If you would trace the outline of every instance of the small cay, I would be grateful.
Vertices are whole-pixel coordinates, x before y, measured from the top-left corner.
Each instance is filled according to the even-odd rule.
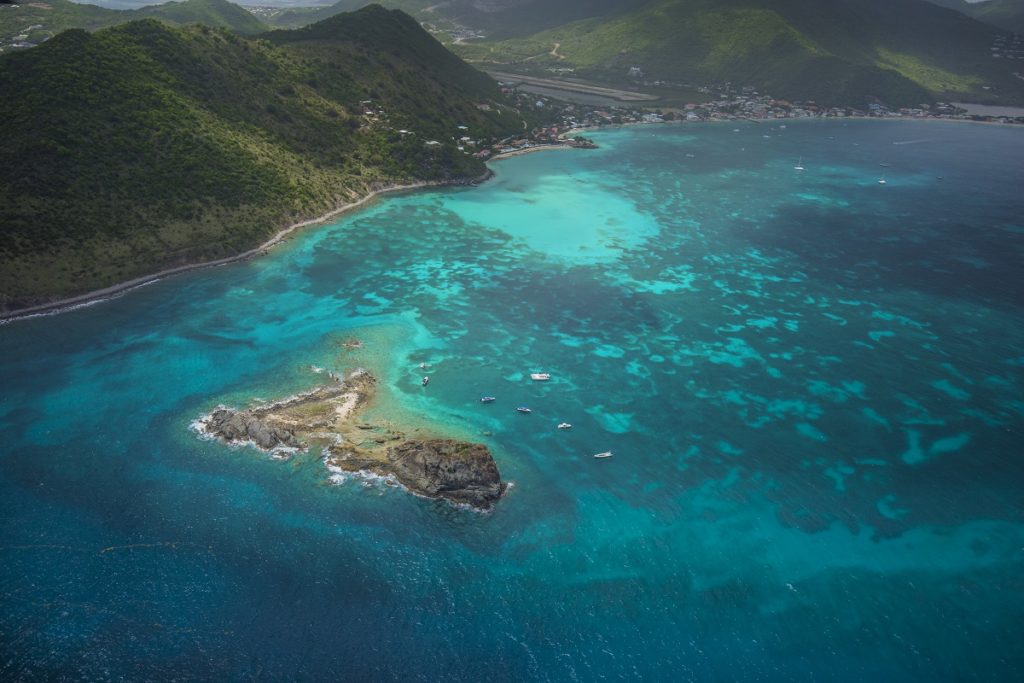
[[[221,407],[197,421],[200,432],[230,444],[250,444],[277,455],[318,446],[324,451],[324,463],[333,471],[366,472],[393,478],[417,495],[468,505],[481,510],[490,510],[506,489],[491,453],[484,445],[448,439],[426,439],[410,438],[389,423],[375,424],[364,421],[361,416],[375,394],[376,379],[369,371],[359,369],[342,378],[332,376],[331,383],[281,401],[241,410]]]

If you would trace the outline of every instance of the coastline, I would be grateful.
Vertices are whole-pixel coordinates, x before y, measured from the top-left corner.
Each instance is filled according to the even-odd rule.
[[[182,265],[141,276],[108,287],[53,301],[0,313],[0,325],[41,315],[54,315],[97,303],[172,276],[200,269],[221,266],[261,256],[283,241],[294,232],[303,228],[322,224],[345,213],[361,207],[381,195],[434,187],[475,186],[493,177],[494,172],[489,169],[477,178],[446,181],[424,181],[386,186],[375,189],[359,199],[337,207],[321,215],[286,226],[262,244],[235,255],[209,261]],[[739,120],[719,119],[696,121],[677,120],[654,122],[631,122],[574,128],[559,135],[564,140],[575,134],[628,127],[657,125],[767,123],[778,125],[810,121],[929,121],[1004,126],[1019,126],[1019,124],[962,119],[892,117],[849,116],[845,117],[810,117],[779,119],[745,119]],[[522,148],[494,155],[483,161],[487,163],[552,149],[579,149],[571,144],[549,144]]]
[[[774,125],[807,122],[875,121],[884,122],[942,122],[1024,128],[1023,124],[994,121],[980,121],[971,119],[927,117],[917,118],[909,117],[847,116],[843,117],[807,117],[754,119],[750,118],[730,119],[710,119],[694,121],[680,120],[672,120],[652,122],[635,121],[594,126],[583,126],[566,131],[558,136],[563,139],[578,133],[617,129],[628,127],[668,125],[730,124],[753,123],[758,125],[769,124]]]
[[[448,181],[425,181],[387,186],[373,190],[361,198],[338,207],[319,216],[286,226],[260,245],[235,255],[209,261],[179,266],[139,277],[101,289],[70,297],[28,307],[0,313],[0,324],[42,315],[54,315],[97,303],[169,277],[195,270],[226,265],[263,255],[294,232],[303,228],[321,224],[345,213],[359,208],[381,195],[392,193],[437,187],[475,186],[490,179],[495,173],[489,169],[476,178]],[[485,163],[550,149],[577,149],[572,144],[540,145],[498,154],[486,159]]]
[[[262,244],[235,255],[209,261],[178,266],[142,276],[101,289],[66,298],[0,313],[0,324],[41,315],[54,315],[108,299],[168,277],[195,270],[225,265],[264,255],[270,249],[279,244],[295,231],[324,223],[349,211],[359,208],[383,194],[421,189],[431,187],[475,185],[485,181],[494,174],[489,170],[477,178],[452,181],[427,181],[385,186],[371,191],[359,199],[337,207],[319,216],[292,224],[283,228]]]

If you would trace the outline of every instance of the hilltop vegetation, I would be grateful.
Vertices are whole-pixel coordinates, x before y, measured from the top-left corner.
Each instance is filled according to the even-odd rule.
[[[778,96],[814,100],[829,104],[861,104],[878,98],[892,105],[905,105],[940,98],[971,98],[977,100],[1020,101],[1024,95],[1024,82],[1014,78],[1008,66],[991,59],[989,50],[998,31],[964,16],[915,0],[649,0],[628,12],[618,11],[564,25],[523,38],[477,42],[454,47],[469,60],[538,69],[547,66],[575,67],[579,73],[600,80],[621,81],[632,66],[639,67],[649,79],[697,82],[727,81],[759,87]]]
[[[11,308],[99,288],[168,267],[235,254],[256,245],[287,224],[319,214],[385,183],[476,177],[486,170],[480,161],[456,149],[453,137],[464,124],[475,138],[503,137],[524,128],[519,114],[503,105],[496,83],[452,55],[407,15],[374,6],[294,32],[277,31],[257,40],[204,26],[177,28],[149,19],[91,33],[72,29],[37,47],[0,56],[0,92],[0,118],[6,127],[0,143],[0,308]]]
[[[67,29],[74,28],[95,30],[145,18],[154,18],[173,25],[201,24],[209,26],[226,28],[242,34],[257,34],[268,28],[247,10],[227,0],[184,0],[130,10],[113,10],[89,4],[81,4],[63,0],[34,0],[30,2],[19,2],[0,11],[0,50],[22,43],[31,45],[40,43]],[[21,40],[14,39],[20,35],[26,36]]]
[[[405,11],[421,21],[442,29],[451,29],[462,26],[483,30],[493,39],[525,36],[573,21],[630,9],[642,4],[644,0],[449,0],[442,2],[435,0],[383,0],[383,5]],[[318,8],[291,8],[275,13],[268,21],[275,26],[294,27],[320,20],[341,12],[353,11],[369,4],[368,0],[339,0],[331,6]]]
[[[879,99],[893,107],[947,99],[1009,104],[1024,102],[1024,82],[1013,75],[1015,62],[993,59],[990,51],[999,32],[990,25],[921,0],[567,0],[555,3],[538,0],[384,0],[386,5],[402,7],[427,24],[458,38],[449,46],[469,61],[506,70],[540,73],[549,68],[569,68],[588,80],[619,86],[629,84],[628,71],[637,66],[647,79],[696,84],[728,82],[750,85],[780,97],[815,100],[823,104],[862,105]],[[995,0],[969,5],[961,0],[934,0],[940,4],[962,3],[965,13],[1010,29],[1014,25],[1004,17],[1024,6],[1024,0]],[[317,17],[363,4],[366,0],[340,0],[335,6],[314,10]],[[300,24],[308,14],[284,12],[281,18]],[[474,38],[474,30],[487,34],[483,40]]]
[[[255,34],[264,31],[268,28],[248,11],[239,5],[227,0],[180,0],[121,12],[132,12],[126,20],[134,20],[142,18],[154,18],[176,25],[200,24],[212,27],[226,28],[240,34]]]

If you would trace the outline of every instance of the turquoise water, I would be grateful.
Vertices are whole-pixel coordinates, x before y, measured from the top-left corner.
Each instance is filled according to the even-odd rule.
[[[715,680],[859,681],[1020,680],[1024,675],[1024,325],[1021,269],[1024,262],[1024,129],[936,123],[816,122],[788,126],[658,126],[599,133],[600,150],[545,152],[495,163],[496,178],[483,186],[391,196],[328,227],[308,230],[266,258],[172,278],[83,309],[0,325],[0,674],[5,680],[78,679]],[[472,513],[357,479],[334,483],[314,452],[283,462],[196,438],[188,424],[214,406],[289,395],[319,381],[311,365],[339,370],[357,362],[374,368],[390,389],[379,411],[485,441],[513,488],[490,515]],[[432,363],[430,387],[419,387],[420,362]],[[551,383],[530,384],[529,371],[552,372]],[[353,335],[366,343],[353,355],[340,344]]]

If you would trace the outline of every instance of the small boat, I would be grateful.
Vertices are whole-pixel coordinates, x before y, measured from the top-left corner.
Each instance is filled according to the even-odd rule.
[[[424,376],[421,381],[421,386],[426,386],[428,385],[430,380],[429,376]]]
[[[794,168],[794,170],[799,171],[804,171],[805,169],[802,164],[802,155],[799,159],[798,163]]]
[[[563,422],[563,423],[558,424],[557,428],[560,430],[564,430],[571,429],[572,425],[568,423]]]
[[[593,455],[594,458],[598,459],[609,458],[613,456],[613,453],[610,451],[606,451],[608,452],[604,452]]]
[[[551,377],[549,373],[531,373],[530,378],[535,381],[548,381]]]
[[[485,397],[481,397],[480,402],[483,403],[488,403],[493,402],[497,399],[496,398],[492,396],[483,396]]]
[[[516,411],[522,413],[530,413],[533,411],[529,408],[524,406],[516,407]]]
[[[886,179],[885,179],[884,175],[878,180],[878,184],[882,185],[886,185],[887,183]]]

